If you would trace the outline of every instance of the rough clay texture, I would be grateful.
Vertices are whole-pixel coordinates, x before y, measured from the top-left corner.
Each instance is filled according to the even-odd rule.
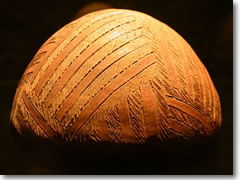
[[[99,142],[126,143],[141,144],[152,138],[156,139],[162,142],[177,137],[189,140],[196,136],[210,136],[221,126],[221,110],[219,97],[206,69],[187,42],[178,34],[165,24],[143,13],[128,10],[108,9],[86,15],[68,24],[59,30],[43,44],[30,63],[25,71],[17,89],[11,114],[11,121],[21,136],[26,132],[31,132],[36,135],[53,141],[57,138],[66,141],[76,141],[80,143],[91,141]]]

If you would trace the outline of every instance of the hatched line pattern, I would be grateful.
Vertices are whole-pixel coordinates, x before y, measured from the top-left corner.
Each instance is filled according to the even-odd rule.
[[[153,54],[148,56],[142,59],[132,67],[128,69],[128,70],[118,76],[118,78],[113,79],[111,83],[102,90],[89,104],[80,114],[76,119],[70,126],[69,131],[73,133],[74,133],[74,136],[80,128],[88,121],[90,117],[113,93],[122,87],[122,86],[135,77],[140,73],[145,70],[149,67],[156,63],[156,59]]]
[[[61,50],[61,51],[52,64],[48,66],[44,74],[40,80],[35,88],[35,91],[38,96],[41,92],[42,86],[43,88],[48,79],[61,63],[64,59],[68,57],[70,53],[74,51],[74,49],[80,45],[87,37],[96,31],[100,29],[98,28],[108,25],[108,23],[109,23],[113,21],[120,20],[115,18],[113,20],[109,21],[103,23],[103,22],[98,21],[99,25],[97,27],[95,24],[94,28],[95,27],[94,29],[89,29],[90,26],[86,26],[88,27],[82,30],[81,33],[73,37],[67,44],[64,49]],[[120,18],[127,18],[124,16]],[[96,41],[95,39],[92,43],[95,41]],[[88,32],[85,32],[86,31]]]
[[[145,121],[146,131],[147,136],[152,137],[154,137],[157,133],[158,135],[157,117],[157,113],[154,99],[153,92],[152,88],[150,84],[146,84],[148,85],[142,87],[141,90],[143,102],[144,117]]]
[[[16,115],[16,119],[19,124],[19,126],[22,130],[22,131],[27,128],[25,122],[24,123],[24,118],[22,112],[19,110],[18,110]]]
[[[167,33],[162,29],[160,34],[161,36],[162,41],[161,41],[158,43],[159,47],[161,50],[162,58],[165,60],[166,66],[168,70],[168,76],[170,79],[171,86],[178,86],[178,83],[177,78],[176,71],[172,62],[172,59],[170,58],[170,54],[168,46],[169,46],[167,40],[165,40],[165,36],[167,36]]]
[[[98,63],[97,68],[94,68],[82,79],[80,81],[72,90],[71,94],[70,94],[65,98],[66,100],[61,105],[61,107],[56,114],[56,117],[60,120],[63,116],[66,111],[73,105],[75,99],[83,93],[92,83],[95,79],[103,73],[106,69],[110,68],[110,66],[120,60],[124,57],[133,52],[147,44],[143,43],[141,39],[138,39],[142,36],[138,36],[140,37],[135,38],[133,43],[128,42],[126,43],[122,46],[118,48],[110,54],[103,58],[104,60],[105,58],[104,62],[103,60]],[[66,106],[68,105],[69,107]]]
[[[203,113],[191,106],[180,101],[178,101],[172,98],[168,98],[167,101],[168,105],[174,107],[184,112],[185,112],[193,117],[197,118],[206,128],[207,126],[207,129],[211,129],[210,124],[207,122],[211,122],[210,121]]]
[[[119,33],[117,39],[114,38],[113,40],[104,44],[103,48],[100,48],[98,52],[88,58],[88,62],[93,62],[92,66],[88,67],[86,64],[88,63],[82,64],[86,66],[82,68],[82,71],[78,71],[67,83],[64,87],[66,87],[59,92],[60,96],[55,97],[55,102],[59,102],[54,104],[55,105],[53,108],[56,112],[62,109],[65,109],[63,104],[66,99],[71,97],[67,97],[69,96],[73,96],[72,93],[77,93],[75,92],[80,90],[83,85],[85,80],[95,76],[91,75],[94,74],[98,72],[100,68],[98,67],[104,67],[101,65],[105,64],[106,66],[108,60],[113,61],[109,58],[114,58],[113,54],[121,48],[135,40],[139,37],[138,35],[134,36],[130,36],[132,33],[132,35],[137,34],[141,34],[141,28],[135,28],[128,31],[125,35],[125,31],[124,30],[123,34]],[[102,72],[106,70],[104,68],[104,70]],[[64,96],[60,95],[64,94]],[[61,114],[60,112],[57,114]],[[62,117],[61,118],[58,117],[60,120]],[[114,45],[114,47],[111,46]],[[99,75],[96,76],[99,77]],[[122,52],[121,50],[120,53]]]
[[[189,71],[190,77],[188,78],[191,83],[192,87],[192,96],[189,90],[188,94],[189,94],[188,96],[191,101],[190,103],[199,108],[200,108],[200,103],[201,103],[200,99],[201,93],[201,88],[200,81],[198,76],[199,76],[198,70],[199,69],[195,68],[194,58],[194,54],[192,54],[191,49],[191,47],[186,44],[188,43],[183,43],[184,49],[184,53],[186,56],[187,61],[186,65],[188,66],[188,70],[190,70],[185,72],[188,73]]]
[[[195,99],[197,103],[198,104],[196,104],[199,109],[203,110],[202,103],[204,99],[203,99],[205,95],[204,90],[203,84],[204,86],[202,75],[199,69],[199,66],[195,59],[196,59],[196,56],[194,56],[193,51],[192,49],[189,49],[190,53],[193,59],[193,61],[192,61],[197,72],[196,71],[197,76],[193,76],[194,78],[197,77],[197,81],[196,79],[194,80],[199,82],[195,83],[196,87],[195,86],[196,90],[197,91],[195,91],[197,95],[194,97],[196,97]],[[198,92],[199,90],[199,94]]]
[[[47,57],[45,57],[44,61],[41,61],[42,63],[41,71],[36,71],[35,74],[32,79],[31,83],[33,83],[33,81],[37,81],[39,79],[35,77],[41,73],[39,72],[45,71],[49,64],[50,63],[55,60],[55,58],[59,56],[61,52],[65,49],[65,47],[69,46],[71,42],[75,39],[78,33],[82,31],[81,27],[85,25],[88,26],[84,28],[86,28],[90,27],[93,24],[106,18],[123,13],[121,11],[117,12],[113,12],[106,15],[101,15],[94,18],[90,21],[90,25],[88,21],[93,16],[86,16],[81,19],[79,19],[79,22],[74,25],[73,24],[73,29],[70,31],[68,32],[72,33],[69,35],[67,32],[62,38],[61,36],[60,40],[55,43],[53,43],[54,47],[49,51],[49,47],[46,49],[48,49],[48,53]],[[57,37],[60,35],[57,35],[63,33],[66,31],[60,30],[58,32],[53,35],[53,37]],[[65,28],[65,27],[66,26],[62,27]],[[78,25],[80,26],[75,26]]]
[[[120,125],[122,130],[123,138],[125,143],[130,143],[132,138],[134,137],[133,134],[132,130],[131,129],[129,113],[129,107],[128,103],[127,98],[125,98],[119,103],[118,110],[119,108],[119,113]]]
[[[221,110],[219,98],[215,88],[207,71],[192,49],[180,36],[167,26],[161,23],[158,24],[150,17],[130,11],[113,10],[101,11],[90,14],[72,22],[61,29],[42,45],[27,68],[19,85],[15,99],[19,101],[20,105],[14,102],[15,112],[10,116],[15,116],[15,120],[11,120],[17,126],[19,132],[29,130],[40,136],[51,139],[55,139],[60,136],[68,141],[74,141],[87,142],[89,138],[96,142],[101,141],[110,141],[118,144],[127,143],[143,143],[152,137],[156,137],[161,141],[166,141],[170,138],[180,136],[185,139],[197,135],[210,135],[221,123]],[[157,33],[146,25],[146,21],[159,29]]]
[[[128,105],[129,108],[128,108],[130,120],[131,131],[134,135],[134,138],[136,142],[140,144],[145,142],[146,132],[144,124],[143,108],[142,107],[142,100],[140,92],[137,91],[134,93],[130,96],[129,95],[127,99]]]
[[[179,89],[184,89],[186,88],[186,84],[185,79],[186,79],[185,74],[181,60],[180,60],[182,56],[180,56],[181,48],[179,47],[179,43],[175,42],[177,41],[175,35],[176,34],[171,31],[167,30],[166,32],[169,38],[167,39],[167,43],[166,47],[168,48],[169,55],[171,60],[174,71],[175,71],[178,85],[177,87],[181,88]]]
[[[108,134],[112,141],[116,143],[121,143],[125,142],[123,140],[123,136],[120,124],[120,121],[118,107],[116,106],[112,109],[114,110],[110,110],[106,116],[105,119],[107,126],[108,130]]]
[[[195,131],[192,127],[189,127],[189,125],[184,123],[182,123],[181,118],[180,118],[174,113],[173,112],[167,98],[165,98],[162,94],[164,86],[160,87],[157,82],[152,81],[152,85],[153,91],[155,95],[156,101],[155,99],[156,104],[158,117],[157,121],[159,129],[159,131],[158,135],[160,139],[160,140],[165,141],[168,139],[169,139],[170,135],[172,132],[177,133],[186,139],[187,139],[188,136],[194,135]]]
[[[38,125],[45,133],[49,138],[51,138],[55,137],[55,133],[52,128],[48,125],[46,121],[39,112],[34,106],[30,100],[24,92],[23,94],[23,100],[26,107],[30,113],[34,120]]]
[[[75,58],[69,65],[69,66],[65,68],[66,69],[62,72],[62,76],[59,76],[59,77],[56,82],[56,84],[52,84],[53,88],[49,90],[44,101],[46,101],[46,105],[48,106],[52,103],[53,99],[54,96],[51,96],[61,90],[71,77],[73,76],[92,54],[96,53],[102,46],[101,40],[102,42],[104,41],[99,38],[100,43],[96,42],[97,43],[92,42],[90,46],[86,46]],[[127,20],[127,21],[116,26],[112,28],[108,31],[105,33],[108,33],[115,29],[116,28],[120,27],[120,26],[128,24],[130,21]],[[114,33],[113,32],[112,36],[107,36],[108,39],[104,40],[105,41],[109,41],[117,35]]]

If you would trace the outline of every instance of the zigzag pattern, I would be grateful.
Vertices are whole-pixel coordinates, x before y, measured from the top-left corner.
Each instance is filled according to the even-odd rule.
[[[180,136],[187,139],[199,134],[204,136],[212,134],[221,123],[221,111],[219,98],[208,73],[203,65],[190,47],[179,35],[166,25],[144,14],[132,11],[110,9],[89,14],[65,26],[44,43],[27,68],[23,76],[16,93],[11,116],[12,122],[20,133],[30,131],[39,136],[53,140],[59,136],[67,141],[77,140],[84,143],[88,139],[95,141],[107,141],[117,143],[143,143],[150,138],[157,138],[161,141],[165,141],[174,136]]]

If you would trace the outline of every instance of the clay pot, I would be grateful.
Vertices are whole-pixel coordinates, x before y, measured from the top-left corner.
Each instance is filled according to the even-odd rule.
[[[117,9],[109,9],[88,14],[68,24],[59,30],[42,45],[26,69],[18,86],[14,100],[11,115],[11,122],[20,136],[36,136],[54,143],[73,143],[77,144],[98,143],[121,144],[144,144],[150,142],[166,142],[173,139],[191,141],[197,137],[212,136],[221,125],[221,110],[219,96],[206,69],[188,43],[172,29],[165,24],[145,14],[136,11]]]

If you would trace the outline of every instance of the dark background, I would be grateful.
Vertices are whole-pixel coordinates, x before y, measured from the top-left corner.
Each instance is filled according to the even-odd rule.
[[[186,174],[233,174],[233,8],[232,1],[226,0],[217,1],[213,0],[129,0],[115,1],[117,0],[106,0],[99,2],[104,2],[115,8],[120,8],[137,10],[148,14],[167,24],[180,34],[190,44],[202,61],[208,70],[219,94],[221,99],[223,121],[222,128],[216,142],[215,148],[211,162],[207,161],[196,170],[191,167],[183,168]],[[0,35],[1,40],[0,47],[0,109],[1,113],[0,126],[0,174],[28,174],[57,173],[57,171],[33,164],[28,162],[17,149],[15,145],[9,129],[9,118],[11,107],[17,84],[26,67],[36,52],[47,39],[60,28],[71,21],[76,15],[79,9],[92,1],[83,0],[51,1],[40,0],[42,1],[29,0],[17,1],[8,0],[0,2]],[[178,167],[180,172],[182,167]]]

